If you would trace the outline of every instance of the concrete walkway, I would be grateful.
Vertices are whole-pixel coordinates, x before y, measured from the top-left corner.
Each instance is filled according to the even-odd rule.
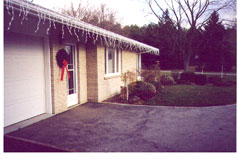
[[[192,108],[166,107],[127,106],[114,104],[96,103],[87,103],[60,114],[54,116],[14,132],[6,135],[15,139],[20,138],[27,141],[32,141],[37,144],[49,146],[63,151],[92,152],[236,152],[236,105],[212,107]],[[11,142],[5,142],[4,146],[11,150]],[[28,146],[28,151],[32,150]]]

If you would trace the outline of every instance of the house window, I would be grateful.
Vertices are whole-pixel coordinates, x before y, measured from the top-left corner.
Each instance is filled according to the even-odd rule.
[[[141,68],[142,70],[141,65],[141,54],[138,54],[137,59],[137,66],[138,76],[141,76],[140,72],[141,74]]]
[[[120,74],[121,70],[120,71],[121,61],[121,51],[119,49],[109,48],[105,48],[105,76],[108,76]]]

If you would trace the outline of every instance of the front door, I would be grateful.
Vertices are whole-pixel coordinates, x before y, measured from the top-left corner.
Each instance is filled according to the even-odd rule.
[[[77,56],[75,52],[75,46],[73,45],[66,45],[66,50],[69,55],[68,69],[70,76],[70,78],[68,80],[68,106],[72,106],[73,105],[78,104],[78,98],[77,81],[77,65],[76,61],[77,57],[75,56]]]

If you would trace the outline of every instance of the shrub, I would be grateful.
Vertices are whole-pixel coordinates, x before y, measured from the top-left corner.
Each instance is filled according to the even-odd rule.
[[[137,81],[137,82],[130,84],[129,87],[130,96],[137,96],[142,99],[145,100],[146,100],[152,97],[156,94],[156,90],[155,86],[150,83],[141,81]]]
[[[160,78],[160,81],[162,85],[173,85],[175,83],[173,77],[170,76],[166,74],[164,76],[163,74]]]
[[[226,86],[236,86],[236,81],[225,81],[223,85]]]
[[[178,82],[180,77],[180,73],[178,72],[171,72],[171,75],[176,83]]]
[[[144,103],[143,99],[142,101],[138,96],[130,96],[129,101],[130,104],[136,104],[143,105]]]
[[[151,81],[153,82],[148,82],[154,85],[157,91],[157,92],[162,88],[164,87],[162,86],[160,81],[156,82],[157,81]]]
[[[160,73],[160,71],[159,62],[155,63],[157,64],[152,65],[150,69],[148,70],[143,70],[141,71],[141,75],[144,81],[146,82],[150,82],[159,81]]]
[[[123,81],[126,88],[126,99],[128,100],[129,99],[128,84],[136,81],[137,77],[137,74],[135,72],[131,71],[128,70],[127,72],[123,73],[122,72],[121,79]],[[123,94],[122,97],[124,97]]]
[[[195,80],[195,73],[193,72],[184,72],[182,73],[181,74],[181,78],[180,79],[181,81],[194,82]]]
[[[208,78],[208,82],[216,86],[232,86],[236,85],[236,82],[234,81],[226,81],[223,79],[217,76],[212,76]]]
[[[194,82],[198,85],[205,85],[207,81],[206,75],[198,74],[199,75],[195,75],[195,81]]]
[[[199,66],[195,68],[196,73],[197,72],[201,72],[202,71],[202,67],[200,66]]]
[[[160,74],[159,70],[143,70],[141,73],[141,75],[144,81],[147,82],[151,82],[158,81]]]
[[[223,83],[221,78],[217,76],[210,76],[212,77],[208,77],[208,83],[210,83],[216,86],[221,86],[222,84]]]
[[[144,81],[149,82],[155,81],[155,77],[156,79],[154,72],[150,70],[143,70],[141,73],[141,75]]]
[[[188,82],[190,81],[184,80],[179,79],[177,82],[177,84],[179,84],[190,85],[192,83]]]

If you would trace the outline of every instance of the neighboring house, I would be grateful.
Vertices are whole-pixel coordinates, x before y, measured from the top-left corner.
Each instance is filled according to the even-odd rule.
[[[120,77],[121,73],[128,71],[126,70],[134,71],[140,68],[141,53],[148,53],[159,54],[159,50],[155,48],[91,25],[78,20],[72,17],[66,16],[23,0],[4,0],[4,127],[44,113],[59,113],[65,111],[72,106],[89,102],[100,102],[120,92],[120,88],[123,84]],[[70,77],[68,80],[66,69],[62,81],[61,77],[62,70],[57,64],[56,58],[57,52],[61,49],[65,49],[69,56],[68,69]]]

